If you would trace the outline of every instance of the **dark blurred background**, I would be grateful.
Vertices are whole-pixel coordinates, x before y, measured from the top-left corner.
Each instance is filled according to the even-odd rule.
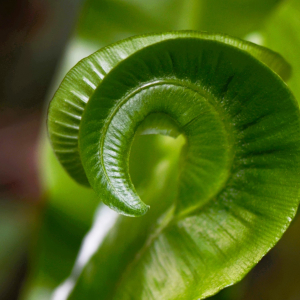
[[[0,5],[0,299],[5,300],[23,299],[30,300],[50,299],[50,294],[69,274],[79,249],[81,241],[91,224],[93,215],[98,203],[93,192],[77,185],[62,170],[50,149],[45,131],[47,105],[66,72],[79,60],[105,45],[136,34],[171,30],[188,29],[225,33],[264,45],[282,54],[293,67],[293,78],[288,82],[297,99],[300,99],[300,0],[150,0],[1,0]],[[246,300],[250,299],[277,300],[300,300],[300,221],[298,217],[278,244],[254,269],[242,282],[221,292],[210,299]]]

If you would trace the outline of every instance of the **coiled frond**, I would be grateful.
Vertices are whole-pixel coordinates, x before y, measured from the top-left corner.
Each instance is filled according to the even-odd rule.
[[[55,153],[69,174],[80,183],[91,186],[106,205],[125,216],[140,216],[146,213],[149,207],[141,200],[132,183],[129,172],[129,158],[132,142],[137,134],[157,133],[173,136],[183,135],[186,141],[175,199],[161,226],[146,244],[142,257],[131,266],[129,275],[122,281],[123,293],[116,292],[116,299],[194,299],[203,298],[240,279],[279,239],[295,214],[299,200],[300,146],[300,118],[298,105],[282,79],[287,79],[290,73],[290,67],[280,55],[256,45],[226,36],[192,32],[173,32],[130,38],[103,49],[83,60],[70,71],[59,88],[50,106],[48,123],[50,136]],[[136,292],[134,281],[147,276],[147,286]]]

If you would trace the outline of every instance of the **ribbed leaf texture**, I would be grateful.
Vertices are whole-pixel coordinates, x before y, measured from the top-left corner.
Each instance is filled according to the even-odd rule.
[[[147,214],[140,218],[119,217],[93,256],[83,267],[68,299],[171,299],[203,299],[240,280],[280,238],[295,215],[299,201],[300,145],[300,119],[298,104],[284,82],[290,75],[290,67],[280,55],[257,45],[227,36],[187,31],[133,37],[102,49],[78,63],[66,76],[50,105],[48,123],[49,132],[54,151],[67,172],[81,184],[90,185],[105,204],[124,216],[143,216],[151,208]],[[129,159],[133,141],[141,134],[167,134],[178,141],[173,152],[164,163],[153,167],[149,176],[150,180],[142,195],[138,195],[132,182],[129,170]]]

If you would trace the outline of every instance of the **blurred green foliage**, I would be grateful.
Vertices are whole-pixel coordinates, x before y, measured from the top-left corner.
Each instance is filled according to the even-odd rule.
[[[87,0],[80,16],[78,26],[78,33],[82,38],[93,40],[103,45],[114,42],[132,35],[154,32],[189,29],[229,34],[238,37],[243,37],[248,33],[260,29],[267,16],[277,7],[281,0],[267,0],[263,1],[255,0],[241,0],[243,1],[229,0],[225,1],[219,0],[154,0],[150,1],[136,0]]]
[[[0,298],[5,298],[8,293],[13,281],[17,281],[19,278],[20,269],[24,263],[24,259],[26,254],[26,249],[28,245],[30,235],[35,219],[35,209],[32,207],[14,202],[2,200],[0,203],[0,239],[1,243],[0,252]]]
[[[265,23],[260,32],[263,37],[263,44],[275,51],[279,52],[284,57],[285,57],[292,66],[293,70],[292,76],[288,83],[289,86],[299,101],[300,101],[300,58],[299,54],[300,48],[300,1],[296,0],[290,0],[282,3],[278,10],[274,11]]]
[[[33,246],[33,251],[31,256],[32,268],[30,279],[26,285],[24,294],[28,295],[28,299],[49,299],[52,290],[64,280],[68,276],[76,258],[82,239],[88,230],[92,222],[92,217],[95,209],[98,205],[98,201],[93,190],[83,187],[74,182],[61,167],[54,154],[48,142],[45,138],[42,142],[42,150],[43,154],[41,159],[43,167],[42,174],[47,195],[47,199],[46,207],[41,217],[41,226],[36,231]]]

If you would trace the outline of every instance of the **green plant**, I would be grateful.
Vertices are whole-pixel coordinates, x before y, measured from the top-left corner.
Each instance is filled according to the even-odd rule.
[[[50,136],[55,153],[69,174],[79,183],[92,186],[101,200],[117,212],[127,216],[144,216],[138,219],[120,216],[92,258],[84,265],[69,299],[114,299],[203,299],[240,280],[280,238],[294,216],[299,202],[300,142],[300,122],[298,105],[282,79],[288,79],[291,69],[281,56],[265,48],[223,35],[212,35],[188,31],[134,37],[106,47],[78,63],[66,76],[50,105],[48,123]],[[148,181],[140,185],[141,197],[151,208],[140,200],[138,193],[139,179],[129,161],[131,151],[148,146],[159,150],[166,139],[154,138],[141,145],[139,136],[153,133],[176,138],[167,154],[156,157],[150,153],[145,155],[151,164],[145,163],[145,177]]]

